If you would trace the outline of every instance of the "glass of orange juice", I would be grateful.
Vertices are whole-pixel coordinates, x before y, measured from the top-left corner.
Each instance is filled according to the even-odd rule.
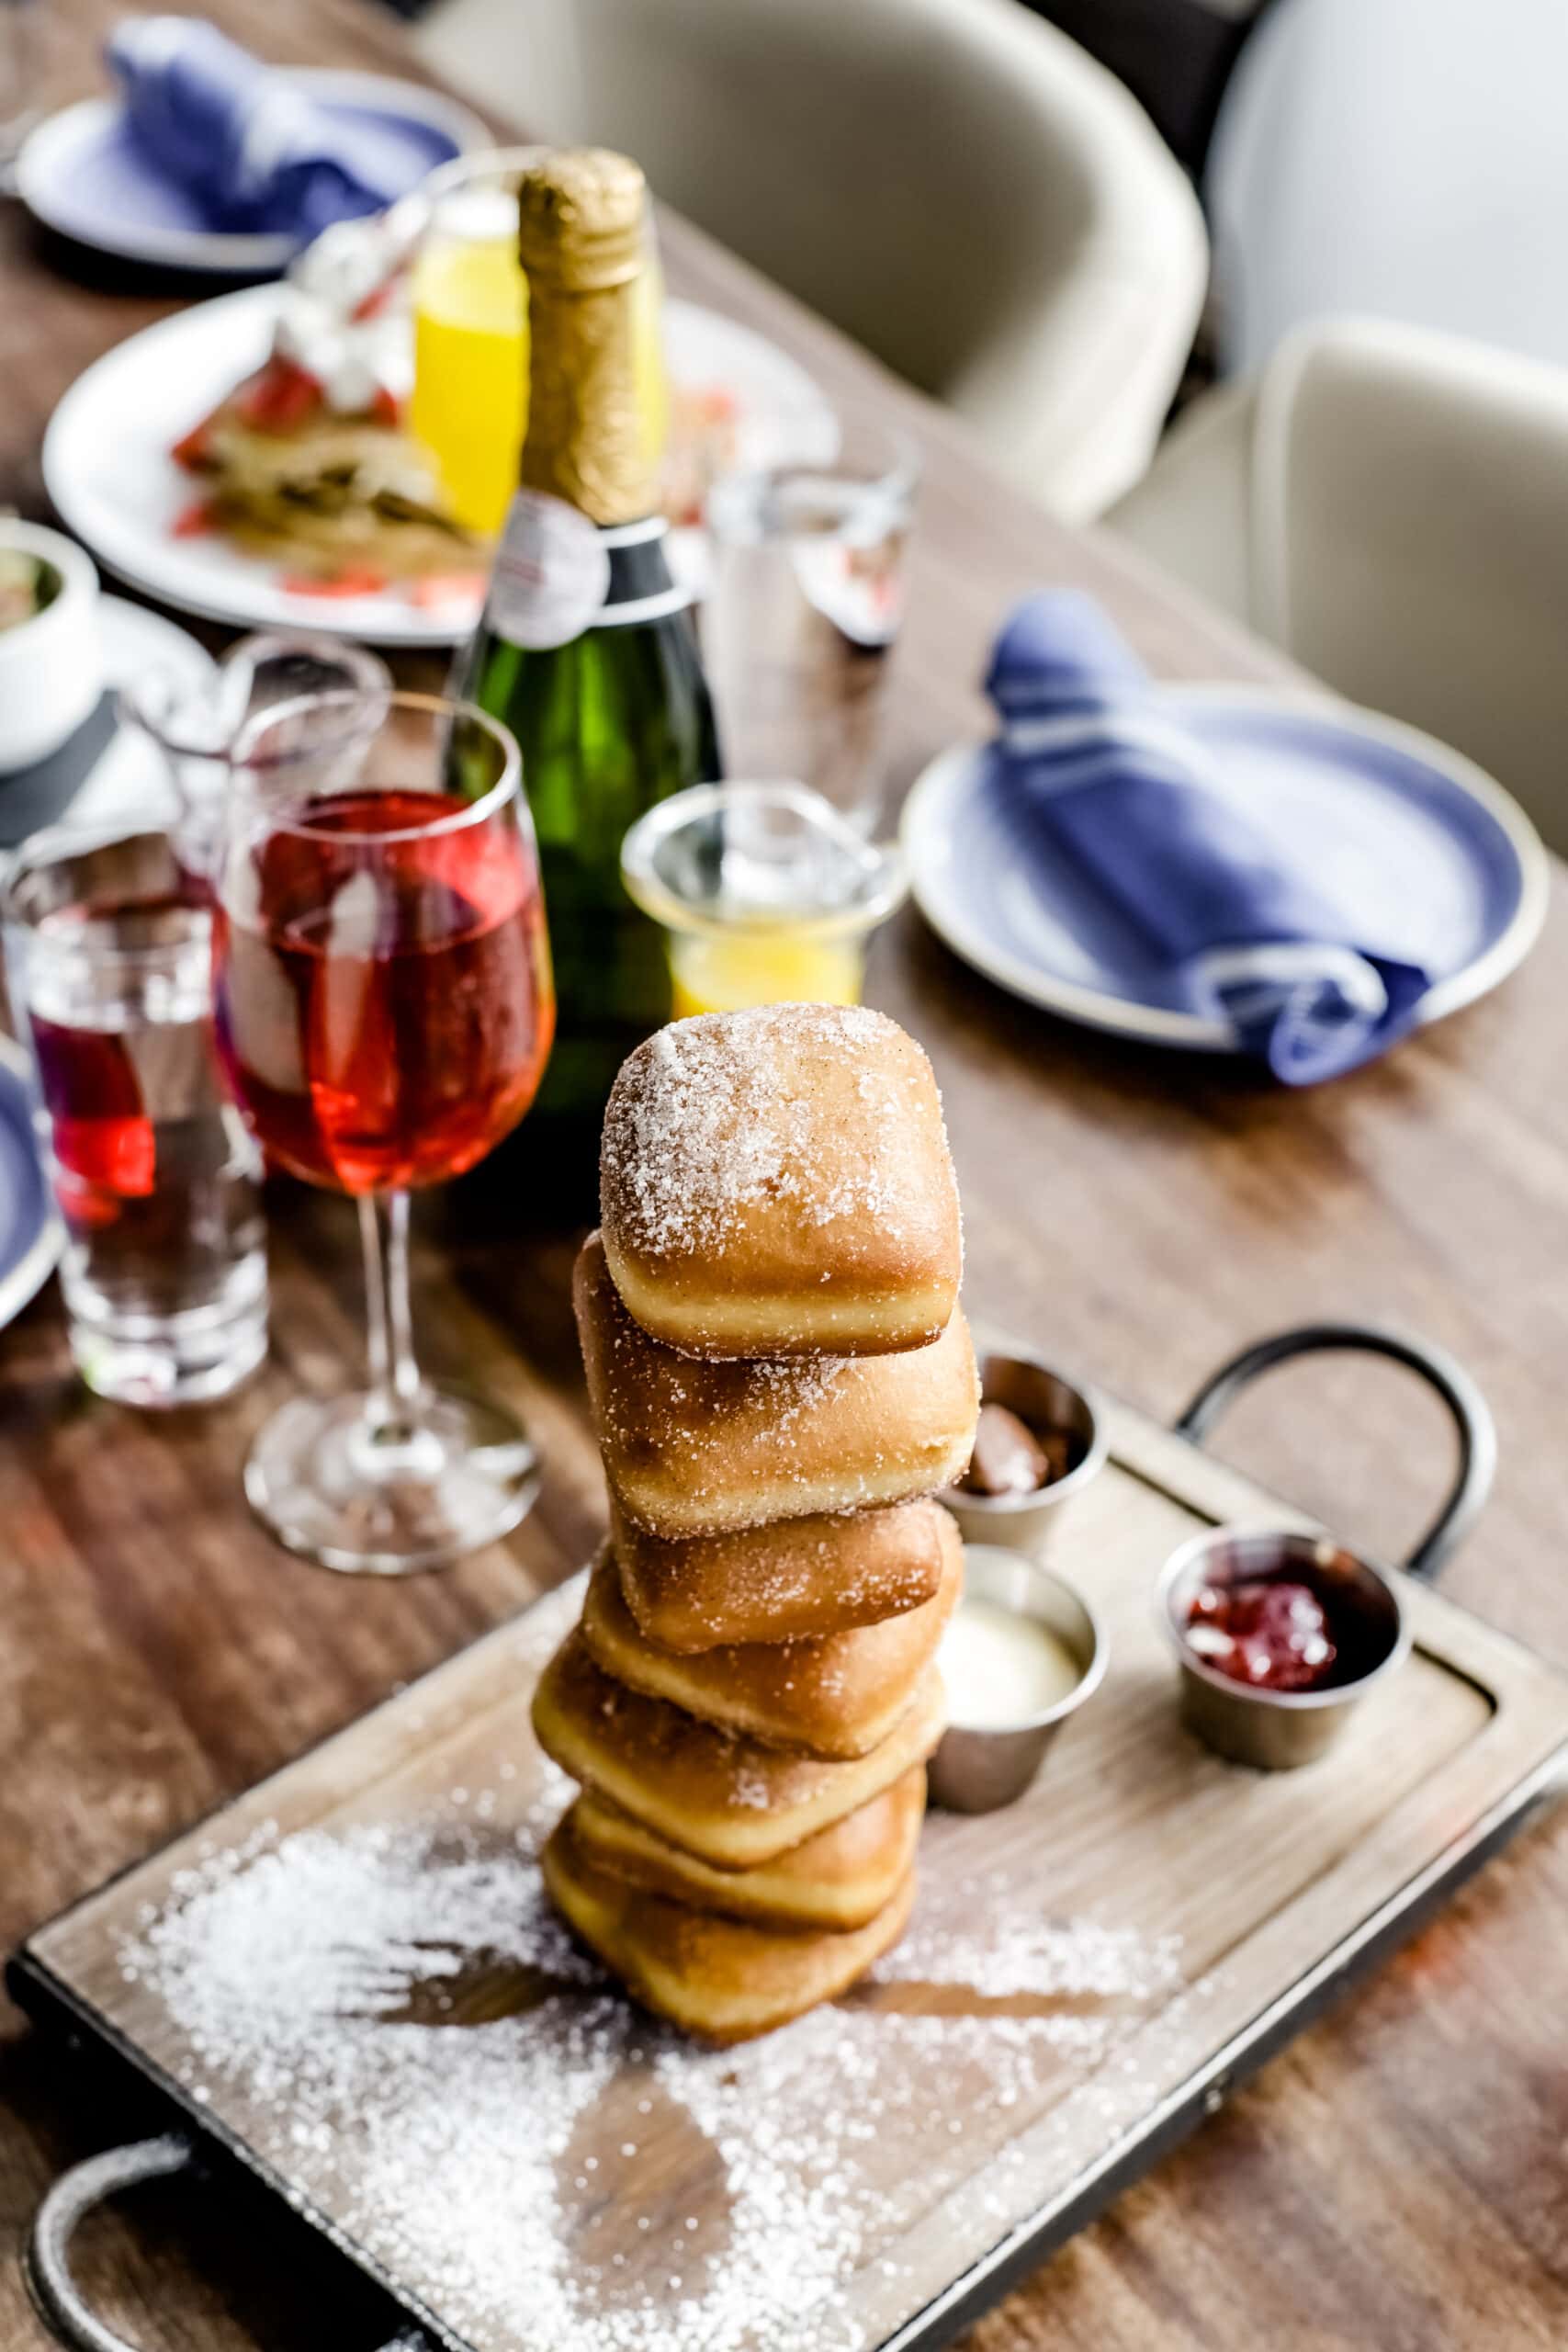
[[[694,786],[660,803],[634,825],[622,846],[622,874],[629,896],[666,929],[675,1017],[783,1001],[860,1002],[869,936],[906,896],[907,878],[897,848],[872,844],[820,795],[798,784],[738,782]]]
[[[415,374],[409,420],[413,433],[430,452],[456,519],[481,536],[498,535],[519,480],[519,460],[526,423],[528,368],[527,288],[518,255],[517,191],[521,176],[546,150],[521,146],[466,155],[437,170],[422,187],[428,219],[411,269]],[[669,403],[662,353],[662,287],[654,249],[639,284],[637,366],[639,401],[651,455],[659,456],[667,434]]]

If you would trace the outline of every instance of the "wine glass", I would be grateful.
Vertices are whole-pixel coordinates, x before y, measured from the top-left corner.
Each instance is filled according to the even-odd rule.
[[[243,730],[217,878],[214,964],[217,1039],[230,1083],[251,1128],[274,1161],[300,1178],[357,1200],[367,1274],[370,1386],[363,1394],[291,1401],[263,1428],[246,1464],[245,1489],[254,1510],[286,1546],[333,1569],[393,1575],[437,1566],[514,1526],[537,1491],[536,1452],[516,1421],[494,1401],[429,1385],[413,1358],[408,1283],[409,1192],[470,1169],[517,1123],[533,1101],[552,1044],[554,999],[536,847],[513,738],[473,707],[436,695],[352,691],[309,695],[262,710]]]
[[[144,738],[159,752],[174,806],[169,823],[182,866],[194,883],[204,889],[222,836],[224,806],[232,780],[232,749],[248,719],[265,707],[326,692],[389,693],[391,673],[377,654],[349,639],[289,629],[252,634],[231,647],[217,668],[195,682],[166,670],[140,673],[118,688],[117,713],[122,725]]]

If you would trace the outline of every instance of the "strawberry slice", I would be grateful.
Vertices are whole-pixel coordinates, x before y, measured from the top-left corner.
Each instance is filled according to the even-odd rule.
[[[407,600],[417,609],[424,611],[440,611],[449,606],[476,605],[482,595],[486,582],[482,571],[432,573],[415,577],[406,584]]]
[[[351,312],[351,319],[356,323],[384,315],[398,289],[398,273],[394,272],[363,297]]]
[[[178,464],[186,470],[199,472],[210,466],[211,455],[209,435],[212,418],[209,416],[201,420],[174,445],[171,454]]]
[[[234,405],[243,420],[258,431],[284,434],[306,421],[320,407],[322,389],[317,379],[295,363],[276,355],[234,394]]]
[[[348,567],[332,575],[289,573],[283,575],[280,585],[289,594],[332,599],[375,594],[386,590],[388,582],[386,574],[368,567]]]

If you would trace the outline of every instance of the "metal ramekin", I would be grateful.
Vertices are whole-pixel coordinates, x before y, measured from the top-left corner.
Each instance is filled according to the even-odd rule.
[[[1156,1606],[1159,1621],[1179,1661],[1181,1721],[1215,1752],[1230,1760],[1269,1770],[1292,1769],[1316,1760],[1341,1734],[1355,1705],[1404,1660],[1412,1637],[1396,1587],[1382,1571],[1326,1537],[1294,1532],[1236,1532],[1221,1529],[1189,1541],[1170,1557],[1160,1578]],[[1347,1634],[1354,1641],[1354,1668],[1343,1679],[1304,1691],[1284,1691],[1242,1683],[1210,1666],[1193,1651],[1185,1633],[1190,1605],[1203,1587],[1287,1579],[1306,1584],[1319,1594],[1343,1648]]]
[[[1011,1340],[982,1332],[976,1339],[982,1400],[1004,1405],[1037,1430],[1064,1430],[1079,1442],[1079,1458],[1064,1476],[1042,1489],[1023,1495],[985,1497],[950,1487],[940,1498],[954,1517],[966,1543],[1004,1547],[1030,1555],[1041,1551],[1055,1532],[1062,1506],[1079,1495],[1102,1466],[1109,1448],[1105,1409],[1093,1389],[1067,1380],[1032,1352]]]
[[[1052,1628],[1081,1667],[1078,1683],[1052,1708],[1012,1725],[989,1729],[951,1723],[928,1767],[931,1800],[951,1810],[978,1815],[1015,1802],[1032,1782],[1057,1732],[1100,1687],[1108,1665],[1110,1644],[1093,1611],[1075,1588],[1053,1569],[991,1544],[965,1544],[965,1590]]]

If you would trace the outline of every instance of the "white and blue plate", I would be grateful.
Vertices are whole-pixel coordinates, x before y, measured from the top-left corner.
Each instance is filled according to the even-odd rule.
[[[42,121],[25,141],[16,165],[16,189],[33,216],[52,231],[94,250],[155,266],[235,277],[279,276],[299,250],[299,237],[276,233],[237,233],[214,228],[191,193],[159,175],[131,134],[122,100],[107,97],[80,101]],[[350,120],[374,123],[383,153],[389,145],[406,157],[405,190],[412,190],[434,168],[491,143],[477,116],[439,92],[386,76],[321,69],[299,69],[291,74],[321,107]]]
[[[13,1319],[36,1294],[56,1264],[64,1237],[35,1147],[28,1063],[21,1047],[0,1035],[0,1329]]]
[[[1213,788],[1235,802],[1285,869],[1301,871],[1345,912],[1362,948],[1424,964],[1434,978],[1420,1016],[1429,1023],[1485,994],[1516,968],[1536,940],[1547,911],[1550,862],[1536,832],[1513,798],[1476,765],[1414,728],[1340,703],[1260,690],[1173,686],[1161,698],[1202,748]],[[927,921],[956,956],[1015,995],[1070,1021],[1146,1042],[1201,1051],[1235,1051],[1231,1029],[1198,1009],[1181,977],[1156,960],[1134,927],[1065,859],[1058,867],[1025,847],[1008,794],[976,745],[942,753],[919,776],[907,801],[901,832],[915,899]]]

